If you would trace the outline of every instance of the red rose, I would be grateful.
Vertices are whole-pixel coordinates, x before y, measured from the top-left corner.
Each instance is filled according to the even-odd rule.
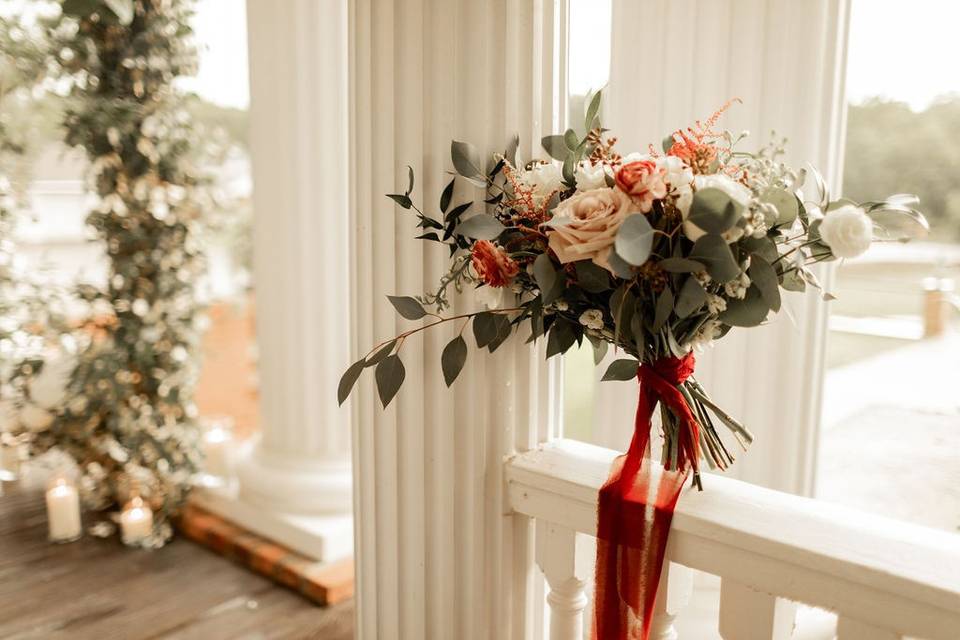
[[[472,266],[479,278],[487,285],[493,287],[503,287],[509,285],[512,280],[519,272],[519,265],[508,256],[506,252],[489,241],[483,240],[475,242],[472,251]]]
[[[650,159],[631,162],[622,166],[615,176],[616,183],[621,190],[629,195],[639,206],[641,212],[646,213],[650,211],[654,200],[664,198],[668,192],[663,169],[658,168],[654,160]]]

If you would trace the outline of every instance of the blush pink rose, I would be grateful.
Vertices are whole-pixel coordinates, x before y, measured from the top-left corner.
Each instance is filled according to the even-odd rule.
[[[547,229],[549,245],[562,264],[588,259],[613,273],[609,260],[618,229],[628,215],[637,214],[637,206],[624,192],[614,188],[601,188],[578,193],[557,205],[554,211],[554,226]]]
[[[652,158],[628,163],[622,166],[616,174],[615,180],[620,189],[632,197],[639,207],[641,212],[646,213],[652,209],[654,200],[661,199],[666,196],[668,189],[665,179],[665,172]]]

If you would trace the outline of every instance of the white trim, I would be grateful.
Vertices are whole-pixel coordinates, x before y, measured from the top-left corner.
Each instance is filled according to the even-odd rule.
[[[674,516],[666,555],[670,561],[730,579],[753,590],[825,608],[857,620],[868,620],[876,627],[933,640],[953,640],[960,625],[960,536],[849,509],[841,506],[769,490],[711,473],[704,479],[704,492],[686,488]],[[560,440],[515,457],[508,466],[506,474],[512,506],[519,512],[590,536],[595,533],[597,492],[608,474],[616,452],[575,441]]]

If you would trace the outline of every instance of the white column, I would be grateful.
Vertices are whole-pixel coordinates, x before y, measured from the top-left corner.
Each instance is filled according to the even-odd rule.
[[[694,0],[613,0],[612,57],[605,125],[618,135],[622,149],[645,149],[650,142],[658,147],[664,136],[699,119],[706,119],[729,99],[740,98],[744,104],[734,105],[719,122],[719,128],[752,132],[743,145],[752,148],[768,141],[772,130],[789,139],[787,161],[799,168],[810,162],[819,168],[838,194],[842,161],[846,25],[850,0],[717,0],[705,3]],[[708,352],[698,356],[697,377],[721,406],[740,419],[758,435],[749,453],[741,454],[730,474],[777,489],[809,494],[812,490],[823,365],[826,305],[813,293],[788,295],[783,310],[768,327],[733,331]],[[636,395],[621,393],[620,385],[602,383],[596,396],[597,405],[628,404],[615,415],[625,416],[636,403]],[[644,82],[637,82],[637,42],[643,42]],[[622,428],[633,429],[629,419]]]
[[[239,466],[239,501],[222,508],[239,523],[324,561],[350,553],[352,541],[350,511],[352,502],[350,412],[337,406],[336,386],[348,359],[350,341],[348,255],[349,242],[348,49],[346,0],[289,0],[279,5],[269,0],[247,0],[251,100],[250,137],[254,194],[254,260],[261,411],[261,436]]]
[[[454,334],[446,327],[405,341],[401,354],[406,367],[406,384],[386,412],[380,406],[368,371],[354,392],[354,451],[358,639],[525,638],[543,626],[534,614],[532,593],[539,589],[533,564],[533,529],[527,518],[509,514],[504,497],[502,462],[514,449],[525,449],[548,436],[554,406],[546,392],[552,373],[521,339],[501,347],[493,357],[470,346],[466,368],[451,390],[445,388],[439,366],[441,349]],[[450,260],[444,248],[414,240],[416,220],[383,196],[406,187],[406,164],[417,172],[413,199],[435,213],[439,194],[449,179],[451,139],[470,141],[484,153],[503,149],[511,133],[520,134],[519,155],[528,159],[539,147],[540,136],[559,127],[562,75],[556,59],[562,39],[560,0],[358,0],[351,4],[351,122],[354,252],[353,275],[354,358],[361,356],[371,345],[414,325],[396,316],[383,297],[389,294],[415,295],[435,286]],[[475,308],[469,295],[455,301],[457,313]],[[455,202],[479,195],[462,183]]]

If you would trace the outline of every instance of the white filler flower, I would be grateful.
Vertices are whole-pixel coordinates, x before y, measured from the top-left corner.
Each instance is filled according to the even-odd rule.
[[[828,212],[824,217],[819,229],[823,242],[828,245],[835,256],[842,258],[854,258],[863,254],[870,247],[873,237],[873,222],[862,209],[854,205],[845,205],[837,209]]]
[[[581,314],[578,321],[584,326],[591,329],[598,330],[603,329],[604,324],[602,311],[598,309],[589,309]]]

